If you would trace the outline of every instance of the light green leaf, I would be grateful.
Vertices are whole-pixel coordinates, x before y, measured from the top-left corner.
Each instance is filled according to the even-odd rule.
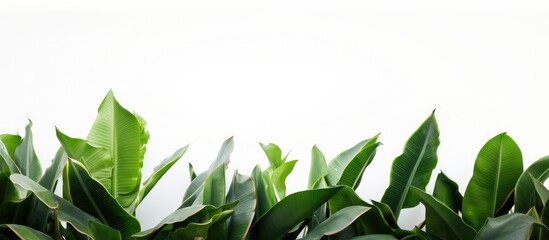
[[[21,141],[21,137],[19,135],[5,134],[1,134],[0,137],[0,141],[3,145],[5,148],[5,154],[11,158],[9,159],[14,159],[15,157],[15,150]],[[6,172],[10,172],[8,167],[3,159],[2,155],[0,155],[0,171]]]
[[[143,184],[143,187],[139,190],[139,195],[136,206],[144,199],[153,188],[156,184],[169,169],[184,155],[188,148],[188,145],[177,150],[170,156],[164,159],[159,165],[154,168],[153,173]]]
[[[323,178],[328,174],[328,168],[324,155],[316,145],[314,145],[311,151],[311,165],[309,175],[309,184],[308,182],[309,189],[313,189],[318,187],[315,187],[321,180]]]
[[[11,173],[19,173],[21,174],[22,172],[8,152],[9,150],[2,140],[1,142],[0,140],[0,160],[2,160],[2,164],[0,164],[2,172],[4,173],[8,173],[8,175]]]
[[[255,215],[255,220],[259,219],[263,215],[276,203],[276,199],[272,199],[275,197],[274,194],[269,194],[265,185],[263,174],[259,165],[257,165],[252,172],[252,179],[254,182],[255,189],[257,196],[257,205]]]
[[[275,205],[259,219],[257,221],[253,227],[254,234],[260,239],[281,239],[293,228],[307,217],[311,216],[316,209],[326,202],[341,189],[341,186],[327,188],[308,190],[294,193],[283,199]]]
[[[336,185],[339,181],[345,170],[351,161],[356,158],[358,154],[363,151],[365,147],[376,143],[379,134],[378,134],[372,138],[364,140],[360,142],[351,148],[340,153],[332,160],[330,162],[327,169],[328,171],[326,178],[328,185]]]
[[[261,147],[264,151],[267,156],[268,159],[272,168],[277,168],[283,163],[284,163],[282,159],[282,152],[280,148],[276,145],[272,143],[267,144],[267,145],[260,143],[259,143]]]
[[[411,192],[416,195],[430,213],[436,216],[441,221],[437,222],[430,222],[431,225],[427,225],[427,231],[443,239],[453,239],[468,240],[474,238],[476,231],[464,222],[459,215],[439,200],[419,189],[411,186]],[[429,229],[435,229],[438,231],[429,231]]]
[[[248,176],[242,175],[237,172],[235,172],[227,197],[227,202],[234,202],[238,201],[238,203],[234,209],[234,213],[229,219],[227,240],[244,240],[247,235],[252,223],[256,209],[256,194],[253,180]]]
[[[225,165],[220,165],[209,175],[204,184],[203,197],[202,203],[205,205],[212,205],[216,207],[219,207],[225,204],[225,196],[226,192],[225,185],[226,185],[225,180]]]
[[[279,199],[283,199],[286,195],[286,187],[285,182],[287,177],[292,171],[297,161],[298,160],[291,160],[293,161],[289,161],[282,164],[274,170],[271,176],[272,181],[275,187],[277,193],[279,197]]]
[[[227,166],[230,159],[230,155],[234,147],[233,136],[224,141],[218,154],[215,161],[211,164],[208,170],[200,174],[195,178],[191,182],[187,188],[184,195],[182,204],[180,208],[191,206],[195,201],[198,196],[203,192],[204,184],[209,175],[218,167],[222,165]]]
[[[88,226],[89,231],[91,234],[91,238],[97,240],[122,240],[122,238],[120,232],[108,226],[98,222],[94,221],[89,221]]]
[[[134,233],[139,232],[140,228],[138,220],[133,216],[124,210],[120,205],[108,192],[105,187],[91,177],[83,165],[77,161],[69,160],[67,166],[67,182],[63,183],[67,185],[70,192],[70,198],[75,206],[92,215],[98,218],[100,222],[120,231],[123,239],[126,239]]]
[[[534,224],[539,224],[539,221],[527,215],[518,213],[514,213],[495,218],[489,218],[485,225],[482,227],[475,238],[475,240],[495,240],[493,239],[504,240],[529,239],[531,229]]]
[[[53,240],[52,238],[45,234],[30,227],[22,225],[14,224],[0,224],[0,229],[5,228],[3,229],[8,229],[21,239],[26,240]]]
[[[15,156],[14,160],[17,165],[21,171],[21,175],[22,174],[30,178],[35,181],[38,181],[42,175],[42,171],[39,159],[37,157],[33,145],[33,137],[31,129],[32,127],[32,123],[29,119],[29,123],[25,129],[25,136],[17,147],[15,151]]]
[[[402,208],[410,208],[418,205],[419,201],[414,195],[408,194],[411,186],[424,190],[430,179],[432,171],[436,166],[437,162],[437,149],[440,143],[439,138],[439,133],[434,111],[429,118],[415,131],[405,144],[403,154],[396,158],[393,162],[392,166],[390,184],[382,198],[382,202],[390,206],[397,219]]]
[[[545,181],[549,176],[549,156],[545,156],[535,162],[526,169],[521,175],[516,185],[515,190],[514,200],[515,206],[515,212],[526,213],[532,206],[536,206],[537,211],[541,213],[543,206],[543,202],[540,202],[536,195],[535,189],[533,184],[530,178],[530,174],[535,178],[541,182],[545,182]]]
[[[462,211],[464,220],[476,229],[480,229],[484,224],[487,218],[496,216],[496,214],[506,203],[509,197],[513,192],[518,179],[522,172],[522,155],[520,150],[516,143],[506,133],[502,133],[491,139],[483,146],[478,155],[475,163],[473,175],[468,185],[464,195]]]
[[[87,138],[88,141],[91,145],[107,149],[113,161],[113,165],[111,179],[111,186],[109,190],[112,196],[125,208],[129,207],[133,202],[137,196],[141,181],[141,169],[143,165],[143,159],[142,150],[145,144],[144,137],[147,133],[139,119],[133,114],[121,106],[116,100],[112,92],[110,90],[99,107],[97,117]]]
[[[194,168],[192,164],[190,162],[188,163],[189,167],[189,171],[190,181],[192,182],[197,176],[195,172],[194,173]]]
[[[369,207],[357,206],[349,206],[339,211],[321,223],[311,231],[307,233],[303,240],[309,240],[320,239],[324,236],[328,236],[336,234],[343,230],[354,222],[359,217],[369,210]]]
[[[10,179],[14,184],[22,189],[22,191],[29,191],[33,193],[47,206],[51,209],[57,208],[59,204],[54,198],[54,194],[50,191],[28,177],[21,174],[14,174],[10,175]]]

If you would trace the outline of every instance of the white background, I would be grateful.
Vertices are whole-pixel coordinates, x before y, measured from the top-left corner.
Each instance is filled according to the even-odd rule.
[[[236,138],[230,173],[236,168],[248,175],[256,163],[267,168],[268,162],[257,142],[275,142],[286,152],[292,149],[291,158],[300,160],[287,182],[290,193],[306,188],[311,146],[316,143],[329,160],[341,151],[379,132],[383,143],[374,161],[367,170],[358,191],[363,198],[379,200],[388,185],[391,161],[400,154],[407,138],[435,108],[441,134],[438,165],[432,178],[441,170],[459,183],[463,193],[472,173],[474,160],[481,146],[490,138],[505,131],[516,140],[523,152],[525,166],[549,153],[549,95],[549,15],[546,7],[534,3],[460,1],[459,5],[434,2],[398,2],[370,3],[350,1],[333,3],[323,1],[262,3],[258,2],[206,2],[198,3],[164,2],[149,3],[144,1],[79,3],[67,2],[42,3],[22,1],[17,3],[0,2],[0,132],[23,133],[28,118],[33,119],[36,150],[45,168],[59,146],[54,133],[54,125],[71,136],[85,138],[95,118],[96,110],[107,91],[113,89],[117,98],[126,108],[136,111],[146,119],[151,136],[145,161],[144,176],[148,176],[155,165],[179,147],[191,143],[189,151],[162,180],[137,210],[144,229],[154,225],[178,206],[188,182],[187,162],[191,162],[199,172],[204,170],[215,157],[222,141],[232,135]],[[406,228],[421,222],[424,211],[420,208],[403,212],[401,222]]]

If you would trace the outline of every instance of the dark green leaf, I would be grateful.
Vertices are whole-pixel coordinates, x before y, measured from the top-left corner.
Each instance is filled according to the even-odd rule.
[[[496,239],[501,240],[529,239],[531,229],[534,224],[539,224],[539,221],[525,214],[516,213],[494,218],[489,218],[485,225],[481,229],[476,236],[475,240],[492,240]]]
[[[351,148],[342,152],[336,156],[333,160],[331,160],[328,166],[326,178],[328,185],[336,185],[340,180],[340,179],[350,162],[357,157],[358,154],[364,150],[364,148],[377,142],[378,134],[372,138],[364,140],[360,142]]]
[[[532,206],[536,206],[538,212],[541,212],[543,203],[536,196],[536,192],[533,184],[530,178],[530,174],[535,178],[541,182],[545,182],[545,181],[549,176],[549,155],[538,160],[528,167],[521,175],[516,185],[514,198],[515,208],[515,212],[526,213]]]
[[[21,239],[26,240],[53,240],[52,238],[45,234],[30,227],[22,225],[14,224],[0,224],[0,229],[4,228],[8,229],[14,233],[15,235]]]
[[[369,210],[369,207],[359,206],[350,206],[340,210],[336,213],[321,223],[315,228],[307,233],[303,240],[310,240],[319,239],[325,236],[333,235],[338,233],[343,230],[354,222],[359,217]]]

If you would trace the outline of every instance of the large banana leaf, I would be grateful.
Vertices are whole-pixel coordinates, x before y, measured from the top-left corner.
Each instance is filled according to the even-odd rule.
[[[277,168],[282,164],[283,164],[285,159],[282,158],[282,152],[280,148],[276,145],[272,143],[270,143],[266,145],[262,143],[259,143],[261,147],[264,151],[270,163],[270,164],[273,168]]]
[[[167,171],[184,155],[188,148],[188,145],[187,145],[177,150],[170,156],[166,158],[158,165],[154,168],[153,173],[143,184],[142,188],[140,189],[138,197],[136,200],[135,208],[139,205],[139,204],[148,194]]]
[[[227,167],[230,159],[230,155],[234,147],[233,136],[224,141],[214,162],[210,166],[208,170],[200,174],[193,179],[190,184],[187,188],[184,195],[182,204],[180,208],[191,206],[195,201],[198,196],[203,192],[204,184],[209,175],[218,167],[222,165]]]
[[[487,218],[491,217],[495,217],[497,212],[506,205],[507,201],[512,194],[516,183],[522,172],[523,167],[521,151],[515,142],[506,133],[502,133],[489,140],[482,148],[479,153],[475,163],[473,175],[468,185],[464,195],[462,211],[464,220],[476,229],[480,229],[484,224]]]
[[[428,233],[430,227],[439,230],[429,232],[441,238],[451,240],[451,239],[462,240],[469,240],[475,237],[476,231],[470,226],[465,223],[458,214],[443,203],[437,199],[418,188],[412,187],[411,192],[417,196],[431,214],[429,217],[433,215],[436,215],[440,222],[431,222],[427,227]]]
[[[67,181],[63,183],[69,186],[68,187],[70,198],[75,206],[96,217],[103,223],[121,232],[123,239],[127,238],[140,230],[140,225],[137,219],[126,211],[109,193],[103,185],[91,177],[83,165],[77,161],[69,160],[65,172]]]
[[[356,169],[354,172],[362,173],[364,169],[371,161],[371,158],[369,162],[367,157],[366,161],[358,160],[365,163],[363,164],[350,164],[351,162],[356,161],[355,159],[360,156],[360,158],[364,158],[364,155],[368,156],[371,155],[372,149],[364,149],[368,146],[373,145],[377,142],[378,134],[372,138],[364,140],[360,142],[351,148],[344,151],[339,154],[332,160],[330,162],[327,169],[328,173],[326,177],[327,182],[330,186],[338,184],[345,171],[348,171],[349,164],[350,165],[355,165],[349,169],[350,170]],[[359,166],[364,165],[366,166]]]
[[[282,151],[276,144],[270,143],[267,145],[260,143],[260,145],[264,151],[270,163],[270,167],[264,172],[264,177],[267,178],[265,183],[267,188],[271,188],[275,191],[278,196],[278,200],[284,198],[286,194],[286,187],[285,182],[287,177],[292,171],[297,161],[298,160],[294,160],[286,162],[289,153],[284,157],[282,157]]]
[[[179,228],[172,232],[168,235],[168,239],[222,239],[219,237],[227,237],[224,235],[219,236],[219,232],[215,228],[216,225],[220,223],[224,223],[226,219],[232,216],[233,210],[226,210],[215,214],[205,222],[190,222],[186,227]]]
[[[7,134],[4,134],[0,135],[0,143],[4,146],[5,150],[4,149],[6,155],[10,157],[10,159],[14,159],[15,157],[15,150],[21,141],[21,137],[18,135]],[[3,159],[2,155],[0,155],[0,171],[6,172],[10,172],[8,167]]]
[[[93,221],[89,221],[88,226],[89,231],[91,234],[90,238],[97,240],[122,240],[122,236],[121,236],[120,232],[108,226],[98,222]]]
[[[273,171],[271,177],[273,184],[280,199],[284,198],[286,195],[286,187],[285,182],[287,177],[292,171],[294,167],[297,162],[297,160],[293,160],[284,163],[274,170]]]
[[[0,224],[0,238],[4,239],[4,237],[6,237],[1,229],[8,229],[17,237],[24,240],[53,240],[52,238],[45,234],[30,227],[22,225],[14,224]],[[5,238],[8,239],[10,238]]]
[[[327,236],[336,234],[343,230],[353,223],[358,218],[370,209],[369,207],[359,206],[349,206],[339,211],[321,223],[317,226],[304,237],[303,240],[311,240],[320,239],[324,236]]]
[[[134,114],[123,108],[117,101],[110,90],[99,107],[97,117],[87,138],[88,142],[92,145],[107,149],[113,161],[110,192],[121,205],[125,208],[129,207],[136,198],[141,182],[141,169],[143,165],[143,150],[148,138],[148,134],[144,128],[143,122]]]
[[[227,202],[234,202],[238,201],[238,203],[234,209],[234,212],[229,219],[227,240],[244,240],[247,235],[252,223],[255,214],[257,202],[255,188],[253,180],[248,176],[242,175],[237,172],[235,172],[227,197]]]
[[[297,225],[305,219],[311,216],[316,209],[326,202],[341,189],[341,186],[327,188],[308,190],[294,193],[283,199],[275,205],[259,219],[257,221],[252,228],[255,236],[260,239],[281,239]]]
[[[158,224],[153,228],[134,234],[132,237],[139,239],[152,239],[156,234],[160,234],[163,232],[172,233],[181,229],[176,235],[193,234],[198,234],[189,239],[200,237],[204,237],[207,233],[211,225],[218,221],[224,220],[232,213],[236,203],[231,203],[217,208],[210,205],[195,205],[188,207],[178,209],[166,217]],[[181,238],[172,238],[175,239],[183,239]]]
[[[36,155],[33,144],[32,124],[29,119],[29,123],[25,129],[25,135],[21,142],[17,147],[15,151],[15,156],[14,160],[17,165],[21,171],[22,174],[36,181],[38,181],[42,175],[42,171],[40,162]]]
[[[2,141],[0,141],[0,160],[2,160],[2,172],[7,174],[8,175],[11,173],[19,173],[21,174],[22,172],[8,152],[9,151]]]
[[[20,196],[22,196],[21,201],[27,198],[28,194],[31,192],[42,202],[51,209],[58,208],[59,205],[57,201],[55,200],[53,192],[50,191],[28,177],[24,175],[15,173],[15,174],[10,175],[10,179],[20,190]]]
[[[429,118],[416,130],[406,143],[404,149],[403,154],[396,158],[393,162],[392,166],[390,184],[383,196],[381,201],[390,206],[397,219],[402,208],[409,208],[419,205],[419,200],[413,195],[408,193],[411,186],[424,190],[430,179],[432,171],[436,166],[437,162],[437,149],[440,143],[439,138],[439,133],[434,111]]]
[[[269,192],[267,188],[263,176],[263,172],[258,164],[252,171],[252,180],[254,181],[255,191],[257,195],[257,203],[255,215],[255,219],[258,219],[270,209],[271,209],[274,204],[276,204],[276,197],[273,190]]]
[[[518,213],[514,213],[495,218],[489,218],[485,225],[483,226],[474,239],[477,240],[506,240],[529,239],[531,230],[534,225],[540,225],[540,222],[536,219],[524,214]]]
[[[361,182],[362,176],[366,168],[372,161],[375,155],[377,147],[381,145],[381,143],[377,142],[375,143],[366,145],[347,165],[342,173],[337,185],[343,185],[348,186],[356,190]]]
[[[374,234],[370,235],[359,236],[349,239],[352,240],[396,240],[398,239],[391,235],[379,234]]]
[[[216,207],[219,207],[225,204],[226,188],[225,190],[226,185],[225,178],[225,166],[221,165],[214,170],[208,177],[204,183],[203,198],[202,204],[207,205],[212,205]]]
[[[515,190],[514,198],[515,208],[515,212],[526,213],[532,206],[536,206],[536,210],[541,213],[543,202],[540,202],[535,193],[534,185],[530,179],[530,174],[539,181],[544,182],[549,176],[549,156],[545,156],[535,162],[526,169],[521,175],[516,185]]]

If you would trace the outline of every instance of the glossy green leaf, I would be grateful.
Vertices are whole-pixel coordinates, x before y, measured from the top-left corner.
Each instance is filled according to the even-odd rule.
[[[316,145],[314,145],[311,151],[311,163],[309,175],[309,181],[308,183],[309,189],[313,189],[317,188],[316,186],[328,173],[328,168],[324,155]]]
[[[259,143],[261,147],[265,153],[266,154],[271,166],[274,168],[277,168],[283,163],[282,158],[282,152],[280,148],[276,145],[272,143],[267,144],[267,145],[260,143]]]
[[[359,206],[349,206],[339,211],[321,223],[304,237],[303,240],[310,240],[319,239],[324,236],[328,236],[333,235],[338,233],[353,223],[356,219],[362,215],[370,209],[369,207]]]
[[[286,196],[286,184],[285,184],[287,176],[291,173],[297,161],[298,160],[294,160],[286,162],[283,163],[272,172],[271,178],[274,185],[280,200]]]
[[[211,236],[219,233],[212,229],[217,223],[221,223],[231,216],[234,210],[226,210],[219,213],[215,214],[205,222],[191,222],[186,226],[178,229],[168,235],[170,239],[206,239],[210,237],[213,239],[220,239],[213,236]]]
[[[19,135],[5,134],[1,134],[0,137],[0,141],[1,142],[5,149],[3,150],[5,155],[10,157],[8,158],[10,159],[14,159],[15,157],[15,150],[21,141],[21,137]],[[0,154],[0,171],[6,172],[10,172],[10,171],[5,161],[2,156],[2,154]]]
[[[543,202],[540,202],[536,195],[535,189],[533,184],[530,178],[530,174],[535,178],[541,182],[545,182],[545,181],[549,176],[549,156],[545,156],[535,162],[526,169],[521,175],[516,185],[515,190],[514,200],[515,206],[515,212],[526,213],[532,206],[536,206],[538,212],[541,212]]]
[[[90,234],[91,232],[91,238],[97,240],[122,240],[122,237],[119,231],[101,223],[93,221],[88,222],[88,227]]]
[[[158,224],[154,227],[150,229],[137,233],[132,236],[140,239],[147,239],[151,237],[154,233],[162,229],[164,226],[180,222],[183,222],[195,215],[199,214],[204,211],[204,212],[211,211],[216,208],[212,206],[202,205],[195,205],[188,207],[179,209],[167,216]]]
[[[60,197],[55,195],[54,198],[59,203],[58,216],[59,220],[66,222],[75,228],[79,232],[88,236],[91,236],[87,225],[89,221],[100,221],[93,216],[92,216],[78,208],[72,204],[68,201]]]
[[[144,136],[148,135],[139,119],[132,113],[122,107],[117,101],[110,90],[99,107],[97,117],[87,138],[88,142],[92,145],[107,149],[113,161],[113,165],[111,179],[111,186],[109,190],[112,196],[125,208],[130,206],[136,198],[141,182],[141,169],[143,165],[142,149],[146,142]]]
[[[67,182],[63,182],[68,186],[73,205],[98,218],[100,222],[120,231],[124,240],[140,230],[140,225],[137,219],[126,211],[109,193],[105,187],[91,177],[83,165],[77,161],[69,160],[67,166]]]
[[[0,158],[3,162],[1,166],[2,166],[2,172],[7,173],[17,173],[21,174],[22,172],[13,159],[8,152],[8,150],[2,141],[0,141]]]
[[[200,174],[193,179],[190,184],[187,188],[184,195],[182,204],[180,208],[191,206],[195,201],[197,197],[201,194],[204,187],[204,184],[209,175],[218,167],[222,165],[227,166],[229,162],[230,158],[230,154],[232,153],[234,147],[233,136],[224,141],[214,162],[210,166],[208,170]]]
[[[69,158],[77,160],[83,164],[93,177],[102,183],[107,190],[111,191],[112,183],[111,184],[112,171],[114,163],[109,151],[105,148],[95,147],[89,144],[86,140],[69,137],[56,128],[56,134],[58,139]]]
[[[8,229],[21,239],[26,240],[53,240],[52,238],[45,234],[30,227],[22,225],[14,224],[0,224],[0,229]],[[0,237],[2,237],[1,235],[0,233]]]
[[[437,216],[440,221],[438,222],[430,222],[430,225],[427,225],[427,231],[432,234],[444,239],[453,239],[468,240],[474,238],[477,232],[470,226],[465,223],[458,214],[451,209],[442,202],[418,188],[411,187],[411,192],[416,195],[430,213]]]
[[[341,186],[328,188],[308,190],[294,193],[283,199],[275,205],[258,220],[253,227],[253,230],[259,239],[281,239],[291,230],[304,219],[312,215],[315,210],[327,201],[341,189]],[[285,219],[282,222],[281,219]]]
[[[464,220],[476,229],[480,229],[484,224],[487,218],[496,216],[499,209],[503,207],[511,194],[513,193],[515,185],[522,172],[522,155],[520,150],[516,143],[506,133],[502,133],[489,140],[482,148],[479,153],[475,163],[473,175],[468,185],[464,195],[462,211]]]
[[[56,184],[63,171],[63,168],[67,160],[67,156],[63,149],[61,147],[57,152],[49,167],[46,170],[41,178],[39,182],[43,187],[53,192],[55,191]]]
[[[515,213],[495,218],[489,218],[485,225],[482,227],[475,238],[475,240],[495,240],[493,239],[504,240],[529,239],[531,229],[534,224],[539,224],[539,221],[527,215],[519,213]]]
[[[549,200],[549,190],[544,186],[545,185],[531,175],[530,176],[537,194],[541,200],[544,204],[544,208],[545,207],[545,203]]]
[[[336,185],[340,180],[340,179],[350,162],[354,160],[361,151],[363,151],[365,147],[376,143],[379,134],[378,134],[372,138],[364,140],[360,142],[351,148],[344,151],[337,155],[328,165],[328,173],[326,176],[326,180],[329,185]]]
[[[234,212],[229,219],[227,240],[244,240],[247,235],[252,223],[255,214],[257,201],[254,183],[251,177],[239,174],[238,172],[235,172],[227,197],[227,202],[233,202],[238,201],[238,203],[234,209]]]
[[[47,206],[52,209],[57,208],[59,204],[55,199],[53,193],[28,177],[21,174],[10,174],[10,180],[17,186],[21,188],[25,191],[29,191],[33,193]]]
[[[442,172],[438,174],[433,192],[433,196],[438,200],[454,211],[456,214],[460,210],[462,205],[463,197],[459,191],[459,187],[457,183],[452,180]]]
[[[366,168],[372,161],[375,155],[377,147],[382,144],[377,142],[378,143],[368,144],[359,152],[357,154],[348,164],[343,171],[342,175],[336,185],[343,185],[351,187],[356,190],[361,181],[364,172]],[[373,139],[377,139],[377,135],[376,137]]]
[[[143,184],[143,187],[140,189],[139,194],[137,205],[144,199],[157,183],[168,170],[184,155],[188,148],[188,145],[177,150],[170,156],[164,159],[159,165],[154,168],[153,173]]]
[[[13,159],[21,171],[21,175],[22,174],[30,178],[35,181],[38,181],[42,175],[42,171],[40,162],[35,152],[33,144],[33,137],[31,129],[32,127],[32,123],[29,119],[29,123],[25,129],[25,135],[21,142],[17,147],[14,154],[15,158]]]
[[[440,143],[439,138],[439,133],[437,124],[434,113],[415,131],[405,144],[403,154],[396,158],[393,162],[391,172],[390,184],[382,198],[382,202],[390,206],[397,219],[402,208],[410,208],[418,205],[420,201],[408,192],[411,186],[424,190],[430,179],[432,171],[436,166],[437,162],[437,149]]]

